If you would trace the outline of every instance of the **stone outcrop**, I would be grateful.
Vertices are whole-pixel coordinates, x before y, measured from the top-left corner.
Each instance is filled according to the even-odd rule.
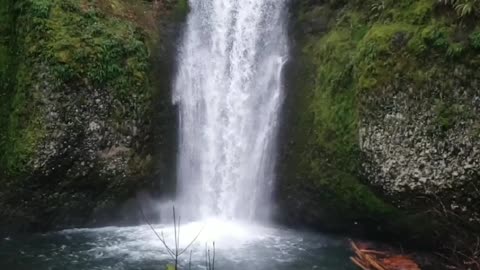
[[[457,14],[454,8],[439,2],[423,0],[414,2],[398,1],[388,2],[366,1],[293,1],[293,29],[297,55],[293,61],[293,72],[286,111],[287,121],[282,149],[278,198],[282,210],[280,215],[288,222],[333,230],[366,232],[375,237],[396,237],[404,242],[440,246],[457,244],[464,247],[479,233],[480,197],[479,189],[480,183],[480,77],[478,73],[480,54],[479,23],[475,13],[468,15]]]
[[[186,7],[184,1],[168,1],[140,2],[133,5],[130,1],[42,1],[36,0],[10,1],[4,0],[8,12],[0,13],[3,20],[7,13],[11,38],[7,44],[10,58],[5,69],[9,77],[2,77],[0,120],[3,127],[0,133],[0,227],[6,231],[45,230],[75,226],[103,224],[114,219],[124,219],[119,211],[113,211],[142,189],[167,190],[168,165],[173,164],[167,143],[174,134],[173,110],[169,98],[168,81],[169,74],[152,74],[156,72],[164,72],[169,68],[167,50],[173,40],[170,33]]]
[[[373,104],[378,104],[360,124],[360,145],[364,158],[362,164],[364,174],[369,183],[383,190],[388,195],[399,197],[412,196],[411,202],[400,200],[394,201],[399,207],[411,205],[419,201],[416,197],[429,197],[435,207],[442,211],[450,211],[470,222],[480,224],[479,202],[480,144],[479,129],[480,117],[480,86],[477,79],[473,79],[468,85],[462,86],[460,82],[465,74],[459,72],[448,79],[456,82],[452,88],[444,89],[451,93],[438,93],[434,96],[422,97],[415,94],[415,90],[407,85],[398,87],[399,91],[383,95],[380,99],[374,96],[368,97]],[[436,85],[432,82],[434,88],[441,89],[442,85]]]

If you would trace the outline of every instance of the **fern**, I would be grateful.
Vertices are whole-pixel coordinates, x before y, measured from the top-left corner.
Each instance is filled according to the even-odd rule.
[[[381,12],[385,9],[386,3],[385,5],[385,1],[378,1],[380,2],[376,2],[372,4],[370,9],[371,9],[372,12]]]
[[[464,17],[475,14],[478,14],[480,10],[480,0],[439,0],[439,2],[443,3],[443,4],[452,6],[460,17]]]

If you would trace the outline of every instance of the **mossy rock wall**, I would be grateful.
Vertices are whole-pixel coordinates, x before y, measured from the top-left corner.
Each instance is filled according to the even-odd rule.
[[[480,91],[479,78],[480,53],[478,45],[480,27],[476,13],[461,17],[450,7],[433,0],[405,1],[293,1],[293,34],[295,38],[295,77],[289,90],[291,102],[288,109],[287,123],[289,130],[282,150],[279,195],[283,213],[290,219],[333,230],[357,229],[377,234],[396,235],[402,238],[431,243],[444,238],[440,234],[454,230],[453,238],[478,233],[480,208],[478,188],[480,184]]]
[[[88,0],[29,0],[15,1],[1,0],[0,17],[2,38],[0,42],[1,116],[2,128],[0,146],[0,225],[13,230],[39,230],[91,224],[99,221],[95,219],[135,194],[138,190],[156,184],[150,176],[154,167],[160,183],[167,169],[152,160],[165,164],[170,156],[152,149],[162,149],[168,138],[168,130],[171,108],[167,89],[158,86],[151,78],[160,76],[153,74],[156,57],[166,57],[167,37],[166,31],[173,20],[172,13],[177,8],[176,1],[158,1],[152,2],[121,0],[92,1]],[[154,130],[165,132],[159,135]]]
[[[14,53],[12,49],[14,45],[14,31],[15,19],[13,9],[13,2],[9,0],[2,0],[0,3],[0,100],[2,104],[6,104],[11,96],[13,80],[12,76],[15,68]],[[9,112],[7,106],[0,106],[0,126],[5,127],[7,124]],[[6,143],[6,129],[3,127],[0,131],[0,148]]]

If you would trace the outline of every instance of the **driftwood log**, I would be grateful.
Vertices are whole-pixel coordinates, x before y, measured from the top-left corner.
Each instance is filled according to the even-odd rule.
[[[400,255],[389,252],[378,251],[370,249],[363,248],[359,248],[359,245],[352,241],[350,241],[350,244],[355,254],[355,255],[350,258],[355,265],[364,270],[420,270],[418,264],[413,261],[409,256],[405,255]]]

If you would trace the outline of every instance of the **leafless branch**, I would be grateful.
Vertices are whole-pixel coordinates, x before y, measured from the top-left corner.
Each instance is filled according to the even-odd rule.
[[[174,206],[172,210],[173,216],[174,233],[175,247],[173,251],[166,242],[165,237],[162,231],[159,235],[145,214],[142,208],[139,207],[141,213],[145,221],[149,226],[156,236],[161,242],[166,249],[168,253],[174,261],[175,270],[179,269],[178,268],[178,261],[179,257],[187,251],[196,241],[205,227],[205,224],[195,237],[184,249],[180,250],[180,238],[181,218],[179,215],[177,218],[176,210]],[[189,269],[191,269],[191,260],[192,252],[190,253]]]
[[[146,216],[142,208],[140,206],[140,211],[144,219],[156,236],[161,242],[167,250],[170,256],[174,259],[175,254],[168,246],[165,241],[163,236],[163,232],[162,231],[162,236],[159,235],[149,220]]]

